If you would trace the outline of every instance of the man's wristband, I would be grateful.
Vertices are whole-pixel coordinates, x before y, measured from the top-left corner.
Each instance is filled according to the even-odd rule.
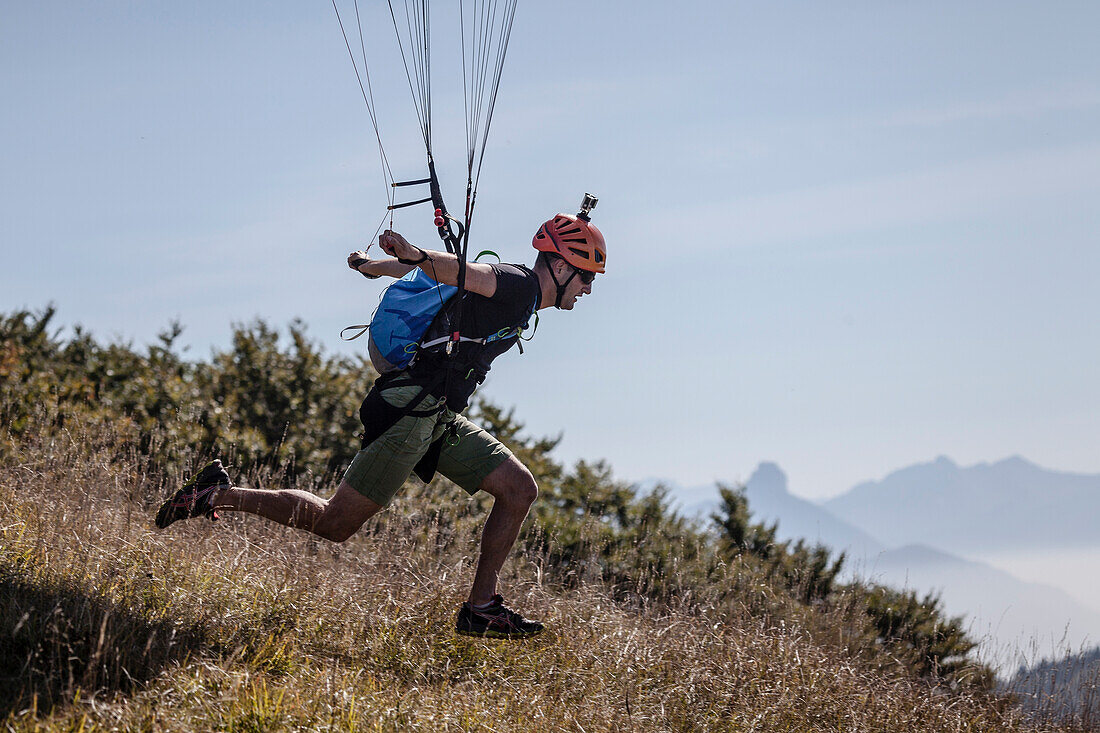
[[[413,245],[421,254],[420,260],[410,260],[399,257],[396,259],[402,264],[416,266],[430,259],[427,253],[422,249]]]
[[[359,268],[363,265],[368,263],[370,259],[360,257],[353,260],[351,264],[361,274],[369,279],[376,279],[380,277],[379,275],[371,274],[364,272]]]

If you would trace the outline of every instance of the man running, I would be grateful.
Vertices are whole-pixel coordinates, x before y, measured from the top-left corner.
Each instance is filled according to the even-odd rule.
[[[539,227],[532,244],[539,252],[533,268],[510,264],[466,263],[461,318],[463,341],[452,358],[425,350],[404,370],[378,377],[359,410],[365,429],[363,443],[331,500],[298,490],[264,490],[235,486],[219,460],[209,463],[158,510],[155,522],[161,529],[178,520],[200,516],[216,517],[216,510],[243,511],[338,542],[346,541],[372,516],[386,507],[413,471],[428,481],[436,470],[472,495],[482,489],[495,499],[484,527],[479,560],[470,594],[457,613],[457,634],[519,639],[541,633],[544,626],[507,607],[497,589],[498,576],[538,492],[531,472],[500,442],[460,414],[496,358],[518,342],[519,332],[536,310],[552,307],[571,311],[580,297],[591,292],[595,274],[604,272],[606,253],[603,235],[589,222],[586,209],[576,216],[559,214]],[[402,277],[417,267],[438,283],[457,286],[460,264],[455,254],[419,248],[389,229],[378,238],[382,250],[396,259],[369,259],[363,250],[348,256],[348,265],[367,277]],[[508,336],[482,343],[485,338],[502,333]]]

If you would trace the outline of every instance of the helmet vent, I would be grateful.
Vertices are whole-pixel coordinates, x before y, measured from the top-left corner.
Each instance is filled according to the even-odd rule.
[[[589,254],[586,252],[577,248],[569,247],[570,252],[585,259],[589,259]]]
[[[579,227],[577,227],[559,232],[559,234],[563,236],[568,235],[577,234],[581,232],[581,230]]]
[[[601,263],[605,260],[602,254],[599,250],[596,250],[594,254],[595,254],[595,259],[596,263]]]

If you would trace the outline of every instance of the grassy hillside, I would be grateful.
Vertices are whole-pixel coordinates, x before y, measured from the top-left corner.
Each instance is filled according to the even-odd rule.
[[[726,491],[732,509],[718,534],[700,531],[672,515],[660,495],[637,496],[600,464],[557,465],[550,455],[555,441],[524,438],[512,416],[484,405],[480,415],[530,463],[544,493],[501,583],[509,601],[550,626],[544,637],[520,643],[476,640],[453,635],[453,617],[470,581],[485,499],[470,499],[443,480],[426,487],[411,481],[399,501],[341,546],[247,517],[191,520],[157,532],[150,519],[157,504],[214,450],[240,464],[242,481],[259,487],[290,484],[327,495],[336,485],[325,440],[355,445],[339,428],[358,402],[349,368],[321,357],[300,339],[284,351],[258,327],[240,331],[236,347],[207,365],[183,363],[167,344],[144,355],[119,344],[103,347],[86,338],[61,344],[25,313],[0,322],[0,648],[0,719],[7,730],[260,731],[298,730],[975,731],[1055,730],[1027,722],[1010,700],[992,695],[981,667],[939,651],[969,648],[931,603],[867,587],[832,587],[827,555],[772,542],[768,528],[747,524],[747,507]],[[307,426],[268,423],[310,409]],[[255,418],[231,420],[224,413],[246,401]],[[306,391],[333,417],[306,406]],[[1056,730],[1086,730],[1070,721]]]
[[[158,534],[151,526],[148,501],[172,478],[148,474],[139,459],[118,457],[102,436],[64,434],[23,448],[20,459],[0,470],[0,500],[5,508],[0,545],[0,622],[4,631],[2,713],[13,730],[70,730],[84,724],[129,730],[531,730],[768,730],[987,731],[1022,730],[1014,714],[983,695],[955,695],[844,650],[845,613],[812,623],[760,614],[763,602],[750,596],[718,606],[686,598],[670,604],[623,602],[603,584],[581,580],[569,588],[543,581],[546,556],[522,556],[510,564],[509,594],[521,607],[548,620],[552,633],[528,644],[479,641],[454,636],[450,624],[471,572],[469,553],[477,539],[474,525],[446,526],[425,509],[427,501],[404,502],[346,545],[334,545],[252,520],[192,521]],[[453,489],[441,501],[461,502]]]

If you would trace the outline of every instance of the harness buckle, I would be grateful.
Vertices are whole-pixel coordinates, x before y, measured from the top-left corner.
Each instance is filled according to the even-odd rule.
[[[448,425],[444,434],[444,442],[451,447],[457,446],[460,442],[461,438],[457,429],[456,421],[452,421]]]

